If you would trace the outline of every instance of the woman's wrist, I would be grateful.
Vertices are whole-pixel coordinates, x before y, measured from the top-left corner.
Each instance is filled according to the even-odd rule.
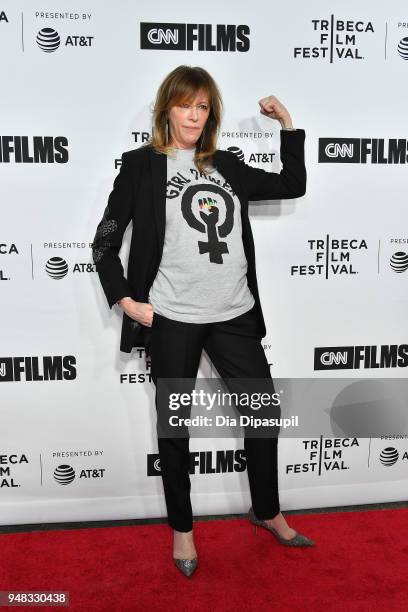
[[[131,300],[132,300],[134,299],[129,296],[125,296],[127,297],[124,297],[117,301],[116,303],[122,306],[124,301]]]
[[[295,128],[293,126],[292,121],[290,117],[285,118],[281,120],[280,121],[281,125],[281,129],[295,130]]]

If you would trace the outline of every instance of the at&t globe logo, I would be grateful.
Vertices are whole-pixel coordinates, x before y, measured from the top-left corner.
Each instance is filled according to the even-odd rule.
[[[46,263],[46,273],[52,278],[56,280],[61,279],[67,275],[68,271],[68,265],[64,258],[55,256],[50,258]]]
[[[386,447],[386,448],[381,451],[379,459],[383,466],[390,466],[394,465],[397,461],[399,457],[399,453],[398,452],[395,448],[391,447]]]
[[[51,28],[45,27],[38,32],[36,39],[37,44],[43,51],[48,53],[56,51],[59,47],[61,41],[58,32]]]
[[[400,41],[397,48],[398,53],[400,57],[404,60],[408,60],[408,37],[403,37]]]
[[[57,466],[54,472],[54,478],[59,484],[63,485],[67,485],[73,482],[75,478],[75,470],[71,466],[64,464]]]
[[[398,251],[391,256],[390,263],[391,268],[394,272],[399,273],[405,272],[408,268],[408,254],[402,251]]]

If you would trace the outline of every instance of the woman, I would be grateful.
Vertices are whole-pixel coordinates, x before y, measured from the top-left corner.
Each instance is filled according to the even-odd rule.
[[[133,346],[144,346],[151,361],[152,379],[157,387],[157,378],[195,378],[203,348],[223,379],[264,379],[273,392],[273,385],[262,342],[266,332],[256,279],[254,246],[248,214],[248,201],[302,197],[306,189],[306,172],[304,162],[304,130],[294,129],[288,109],[273,95],[259,100],[261,114],[280,121],[282,172],[275,173],[248,166],[231,152],[215,148],[221,120],[222,101],[217,85],[207,71],[198,67],[180,66],[167,75],[158,90],[154,108],[154,133],[149,143],[122,155],[122,165],[92,245],[94,262],[110,308],[117,302],[124,311],[120,350],[130,352]],[[189,471],[189,438],[159,437],[158,446],[169,525],[173,528],[173,560],[183,574],[190,576],[197,566],[197,554],[193,539]],[[280,511],[278,490],[277,437],[255,438],[246,434],[244,443],[252,504],[249,514],[250,521],[269,530],[282,544],[293,546],[312,546],[314,542],[290,528]],[[126,279],[118,254],[124,231],[132,219],[133,226]]]

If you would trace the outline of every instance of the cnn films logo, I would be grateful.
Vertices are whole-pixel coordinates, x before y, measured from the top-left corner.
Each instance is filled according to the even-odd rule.
[[[243,472],[246,468],[246,457],[244,449],[233,449],[229,450],[205,451],[190,452],[190,465],[189,470],[190,474],[209,474],[214,473]],[[159,454],[147,454],[147,476],[161,476],[160,458]]]
[[[89,480],[90,479],[100,479],[104,477],[107,468],[85,468],[81,469],[78,476],[76,476],[76,472],[72,466],[65,464],[61,464],[56,467],[54,471],[54,480],[59,484],[64,486],[72,483],[76,478]]]
[[[55,356],[47,356],[39,357],[35,356],[27,357],[0,357],[0,382],[17,382],[24,381],[28,382],[35,381],[53,381],[72,380],[76,379],[77,373],[75,356],[69,355],[64,356],[59,355]]]
[[[331,163],[380,164],[404,164],[408,163],[408,142],[406,138],[394,139],[362,138],[338,138],[334,137],[330,138],[319,138],[318,155],[318,159],[319,163]]]
[[[396,368],[408,366],[408,344],[381,345],[326,347],[316,347],[314,350],[314,370],[364,369],[381,368]]]
[[[250,29],[248,25],[206,24],[174,23],[162,23],[140,22],[140,49],[197,51],[232,52],[248,52],[250,47]]]
[[[0,454],[0,488],[17,488],[21,486],[16,480],[10,468],[14,468],[14,472],[17,465],[23,464],[23,463],[27,465],[29,462],[26,455],[24,454],[19,455],[15,454],[5,455],[7,454]]]
[[[69,158],[68,151],[68,139],[63,136],[0,136],[0,163],[67,163]]]
[[[362,252],[367,252],[368,249],[366,239],[359,239],[331,238],[328,233],[324,239],[311,239],[307,240],[308,250],[313,259],[313,263],[307,264],[295,264],[291,266],[290,272],[291,276],[320,276],[326,279],[332,276],[349,275],[359,274],[352,259],[356,257]]]
[[[301,441],[302,446],[305,453],[305,460],[299,463],[288,463],[285,468],[286,474],[301,474],[311,472],[319,476],[323,473],[334,471],[343,471],[351,468],[345,463],[345,453],[352,453],[351,449],[359,448],[359,443],[357,438],[325,438],[321,435],[319,439],[306,439]]]
[[[324,59],[332,63],[339,60],[353,61],[365,59],[359,45],[360,41],[367,36],[371,36],[374,32],[374,28],[371,21],[352,20],[335,18],[334,14],[331,14],[329,18],[323,19],[311,19],[311,28],[314,35],[313,42],[307,46],[302,46],[294,47],[294,58],[304,60]]]

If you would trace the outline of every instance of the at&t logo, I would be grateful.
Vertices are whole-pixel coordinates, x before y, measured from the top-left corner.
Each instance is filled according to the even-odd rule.
[[[55,52],[61,46],[61,38],[58,32],[52,28],[46,27],[40,30],[37,35],[36,40],[38,47],[43,51],[47,53]],[[75,35],[68,35],[63,44],[66,47],[91,47],[94,38],[93,36]]]
[[[54,480],[61,485],[66,485],[70,484],[74,481],[76,477],[76,473],[73,467],[66,464],[62,464],[57,467],[54,472]],[[90,468],[88,469],[82,469],[79,474],[79,479],[83,478],[88,479],[103,478],[106,470],[105,468]]]

